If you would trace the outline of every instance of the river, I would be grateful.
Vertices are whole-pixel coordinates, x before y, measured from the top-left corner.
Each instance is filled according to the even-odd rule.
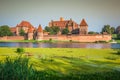
[[[39,43],[25,42],[0,42],[0,47],[25,47],[38,48],[38,47],[41,48],[120,48],[120,44],[116,43],[73,43],[65,42],[51,43]]]

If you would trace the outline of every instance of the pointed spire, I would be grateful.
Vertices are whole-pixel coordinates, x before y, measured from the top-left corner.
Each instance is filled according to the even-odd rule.
[[[40,24],[37,30],[37,32],[43,32],[42,27]]]
[[[82,19],[81,24],[80,22],[80,26],[88,26],[85,20],[86,19]]]

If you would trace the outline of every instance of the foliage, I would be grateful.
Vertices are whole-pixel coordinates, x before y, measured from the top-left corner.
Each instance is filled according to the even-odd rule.
[[[19,57],[13,60],[9,57],[7,57],[4,63],[0,63],[0,80],[31,80],[32,77],[36,75],[34,75],[35,72],[32,67],[32,65],[29,66],[28,61],[29,63],[29,59],[27,58],[23,58]]]
[[[120,58],[117,56],[108,56],[106,57],[105,58],[105,59],[114,60],[116,60]]]
[[[51,33],[49,34],[53,34],[56,35],[60,30],[61,29],[57,26],[47,27],[46,25],[45,30],[46,31]]]
[[[117,34],[117,38],[120,39],[120,34]]]
[[[113,27],[111,27],[111,33],[114,34],[115,32],[115,28]]]
[[[115,32],[115,28],[110,26],[111,25],[104,25],[104,27],[102,29],[102,33],[105,32],[107,32],[109,34],[113,34]]]
[[[57,26],[53,26],[51,27],[53,31],[53,34],[57,34],[60,30],[61,29]]]
[[[19,32],[20,36],[24,36],[25,35],[25,31],[21,28]]]
[[[5,58],[4,60],[5,55],[7,56],[11,55],[15,55],[14,57],[16,57],[16,54],[14,51],[17,49],[15,48],[0,48],[0,62],[1,60],[4,61],[0,63],[0,80],[119,80],[120,78],[120,71],[116,71],[119,70],[119,66],[120,66],[119,55],[111,54],[112,53],[117,52],[112,49],[87,49],[69,48],[24,48],[26,52],[34,53],[33,54],[34,56],[29,57],[29,59],[27,58],[25,62],[24,58],[20,58],[22,59],[15,58],[9,59],[9,63]],[[112,58],[110,57],[113,57],[111,56],[118,57],[119,59]],[[106,57],[110,59],[108,59],[104,58]],[[28,62],[28,66],[26,66],[27,64]],[[25,67],[25,71],[24,69]]]
[[[17,48],[16,52],[20,54],[22,54],[26,51],[22,48]]]
[[[66,28],[62,30],[62,34],[68,34],[69,32],[68,28]]]
[[[120,34],[120,27],[119,25],[116,29],[116,34]]]
[[[63,74],[59,72],[52,70],[51,69],[38,71],[34,69],[32,65],[29,66],[29,59],[27,58],[23,58],[19,57],[13,60],[8,57],[8,59],[7,57],[4,63],[0,63],[0,80],[89,80],[87,79],[92,80],[119,80],[120,78],[119,73],[120,75],[120,72],[115,70],[111,71],[96,72],[94,73],[84,73],[76,72],[78,73],[71,72],[68,74]]]
[[[52,28],[47,26],[45,27],[45,31],[52,33]]]
[[[0,27],[0,36],[12,36],[13,35],[11,31],[10,30],[9,26],[5,25],[1,26]]]
[[[87,33],[89,34],[99,34],[97,32],[91,31],[89,32]]]
[[[116,49],[117,53],[115,54],[120,55],[120,49]]]
[[[95,41],[95,43],[108,43],[105,41]]]
[[[117,35],[118,34],[112,34],[112,38],[114,39],[118,38]]]

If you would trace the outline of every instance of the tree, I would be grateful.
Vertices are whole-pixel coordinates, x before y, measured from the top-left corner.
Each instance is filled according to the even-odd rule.
[[[113,27],[111,27],[111,33],[114,34],[115,32],[115,28]]]
[[[104,27],[102,29],[102,33],[105,32],[107,32],[109,34],[113,34],[115,32],[115,28],[110,26],[111,25],[104,25]]]
[[[11,31],[10,30],[9,26],[5,25],[1,26],[0,27],[0,36],[12,36],[13,35]]]
[[[51,27],[53,31],[53,34],[57,34],[60,30],[61,29],[57,26],[53,26]]]
[[[25,35],[25,31],[21,28],[19,32],[20,36],[24,36]]]
[[[53,30],[49,27],[47,25],[45,28],[45,31],[50,32]]]
[[[115,32],[117,33],[115,34],[120,34],[120,26],[117,27]]]
[[[46,26],[45,29],[45,31],[50,32],[50,34],[57,34],[60,30],[61,29],[57,26],[54,26],[50,27]]]
[[[68,28],[66,28],[62,30],[62,34],[68,34],[69,32]]]

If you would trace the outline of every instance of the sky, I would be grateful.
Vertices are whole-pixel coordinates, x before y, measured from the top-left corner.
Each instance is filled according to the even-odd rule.
[[[120,25],[120,0],[0,0],[0,25],[7,25],[13,27],[14,27],[18,24],[23,20],[28,21],[35,27],[39,27],[38,26],[40,23],[44,29],[44,27],[49,25],[47,24],[52,20],[59,20],[60,17],[62,17],[66,20],[69,20],[70,18],[79,24],[80,24],[81,20],[84,18],[88,24],[89,28],[88,27],[89,31],[93,31],[100,32],[103,26],[108,24],[114,27],[116,27]]]

